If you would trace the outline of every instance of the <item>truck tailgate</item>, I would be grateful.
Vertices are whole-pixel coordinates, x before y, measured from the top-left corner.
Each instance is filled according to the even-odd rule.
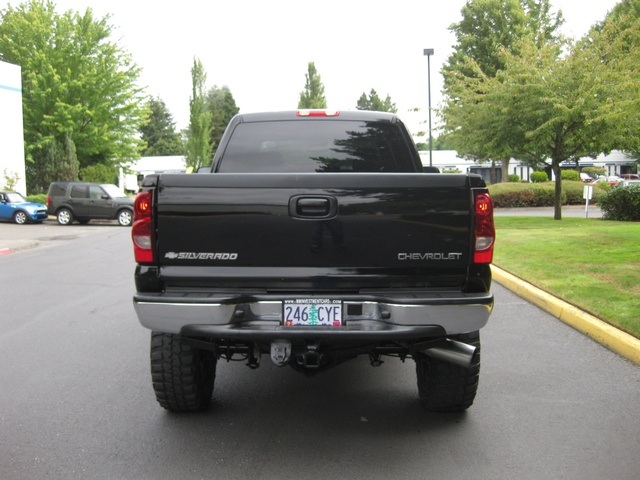
[[[327,279],[327,288],[376,288],[379,278],[396,279],[390,286],[407,287],[426,287],[435,275],[440,287],[459,286],[464,282],[470,260],[472,231],[470,177],[463,175],[333,173],[315,174],[216,174],[158,176],[156,223],[158,256],[165,282],[180,287],[183,267],[188,267],[189,286],[215,286],[219,277],[226,286],[264,287],[318,285],[318,279]],[[270,285],[260,284],[264,278],[269,278]]]

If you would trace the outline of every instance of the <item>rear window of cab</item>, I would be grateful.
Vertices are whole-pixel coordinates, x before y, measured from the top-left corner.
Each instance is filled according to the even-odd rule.
[[[241,123],[237,125],[219,162],[217,171],[221,173],[301,173],[334,172],[416,172],[411,154],[398,126],[391,123],[344,120],[286,121],[277,121]]]

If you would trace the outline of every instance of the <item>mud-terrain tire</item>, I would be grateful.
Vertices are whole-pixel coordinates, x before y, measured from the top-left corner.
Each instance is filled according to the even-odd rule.
[[[480,367],[480,340],[479,331],[464,334],[451,336],[449,338],[478,347],[471,367],[466,368],[441,360],[422,355],[415,358],[419,396],[423,406],[427,411],[444,412],[458,412],[466,410],[473,404],[478,387]]]
[[[207,410],[210,405],[214,384],[217,359],[212,352],[198,349],[181,343],[178,335],[155,332],[151,332],[151,350],[150,354],[152,383],[158,403],[164,408],[172,412],[197,412]]]

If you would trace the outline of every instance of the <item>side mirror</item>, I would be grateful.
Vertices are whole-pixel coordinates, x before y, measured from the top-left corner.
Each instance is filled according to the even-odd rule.
[[[440,173],[440,171],[438,167],[428,166],[423,166],[423,173]]]

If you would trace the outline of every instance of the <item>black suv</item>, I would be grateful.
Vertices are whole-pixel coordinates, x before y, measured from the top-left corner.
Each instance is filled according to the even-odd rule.
[[[121,226],[131,226],[133,218],[133,199],[125,195],[119,188],[112,184],[103,184],[83,182],[52,182],[49,188],[47,198],[47,211],[49,215],[55,215],[59,224],[64,225],[69,225],[75,220],[83,224],[87,223],[92,219],[116,219]]]

